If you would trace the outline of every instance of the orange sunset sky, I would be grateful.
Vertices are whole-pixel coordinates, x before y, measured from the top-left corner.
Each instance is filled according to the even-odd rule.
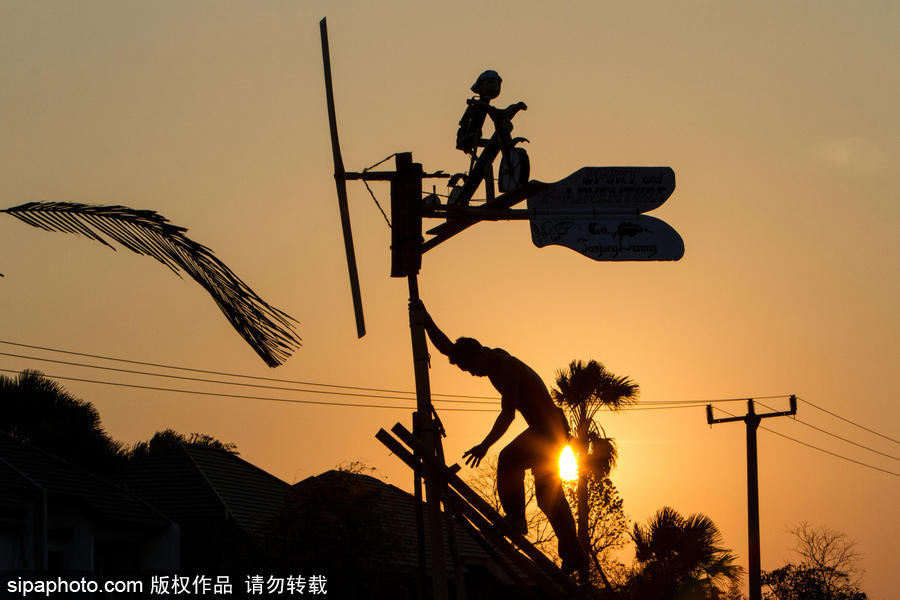
[[[318,383],[412,391],[406,281],[389,277],[389,229],[363,186],[350,182],[350,208],[369,334],[356,339],[332,173],[318,24],[327,15],[343,159],[348,170],[360,170],[397,151],[410,151],[426,170],[462,171],[468,159],[454,148],[457,124],[476,75],[490,67],[504,77],[499,106],[523,100],[529,109],[515,117],[515,135],[528,137],[533,179],[555,182],[583,166],[665,165],[674,168],[678,189],[653,215],[672,225],[685,240],[685,257],[677,262],[603,264],[556,245],[537,250],[523,221],[479,224],[425,255],[420,281],[423,299],[448,336],[470,335],[524,359],[549,383],[571,359],[596,359],[641,384],[642,404],[797,394],[800,420],[866,447],[851,445],[789,418],[767,419],[764,427],[858,462],[850,462],[765,431],[759,431],[762,568],[774,569],[795,558],[789,528],[804,520],[842,530],[857,540],[866,572],[863,588],[873,600],[893,599],[900,539],[900,446],[820,411],[807,401],[894,439],[900,438],[896,377],[900,336],[897,162],[900,157],[900,9],[895,2],[476,2],[81,2],[0,1],[0,209],[36,200],[115,204],[157,210],[210,248],[266,300],[297,318],[304,344],[285,365],[271,371],[234,332],[199,285],[179,279],[153,260],[0,216],[0,340],[179,366]],[[111,436],[132,444],[168,426],[237,443],[241,456],[291,483],[355,459],[374,466],[388,482],[410,490],[412,474],[373,437],[378,428],[409,421],[409,409],[333,407],[211,397],[66,381],[65,388],[96,405]],[[662,506],[710,515],[746,567],[745,437],[742,424],[707,425],[703,405],[601,415],[601,424],[619,443],[620,463],[612,477],[632,521],[645,521]],[[58,376],[247,395],[413,407],[408,400],[303,393],[173,381],[2,355],[0,369],[34,368]],[[461,412],[439,403],[452,459],[482,439],[494,418],[493,412]],[[490,383],[458,371],[435,353],[431,373],[435,393],[494,396]],[[0,353],[94,363],[100,362],[0,343]],[[382,206],[390,206],[387,185],[371,185]],[[787,410],[786,397],[762,401],[773,410]],[[737,415],[747,407],[739,403],[717,405]],[[501,444],[522,429],[520,417]]]

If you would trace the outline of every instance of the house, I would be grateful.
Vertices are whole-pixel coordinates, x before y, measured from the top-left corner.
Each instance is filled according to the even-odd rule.
[[[423,547],[424,555],[421,559],[416,515],[417,501],[413,495],[368,475],[332,470],[294,484],[281,515],[274,521],[268,547],[272,556],[279,557],[279,567],[288,569],[292,565],[301,565],[309,572],[322,571],[339,598],[361,598],[416,599],[418,586],[429,596],[432,586],[428,574],[431,569],[428,516],[423,514],[425,521]],[[453,528],[444,528],[444,560],[452,588],[464,580],[467,600],[517,597],[516,588],[492,557],[492,549],[484,546],[461,523],[455,522]]]
[[[116,479],[117,483],[158,510],[181,527],[181,566],[188,571],[212,574],[216,571],[246,571],[257,566],[266,567],[261,554],[261,546],[270,522],[283,508],[285,496],[290,485],[226,450],[194,444],[177,444],[165,451],[155,453],[139,461]]]
[[[309,582],[315,577],[332,597],[403,600],[431,596],[428,516],[423,509],[424,537],[420,542],[416,508],[424,506],[411,494],[369,475],[333,470],[306,479],[292,486],[224,449],[182,443],[140,459],[111,483],[25,443],[2,437],[0,451],[0,569],[36,569],[46,565],[53,569],[95,571],[137,570],[200,573],[214,577],[229,573],[237,591],[253,575]],[[452,528],[444,527],[444,558],[451,589],[464,584],[467,600],[517,597],[516,587],[495,559],[497,551],[456,521]]]
[[[146,503],[106,480],[29,444],[0,434],[0,570],[76,570],[102,573],[126,570],[167,570],[179,565],[179,527],[169,519]]]

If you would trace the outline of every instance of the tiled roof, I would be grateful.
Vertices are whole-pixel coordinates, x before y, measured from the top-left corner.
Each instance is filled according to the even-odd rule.
[[[0,434],[0,487],[9,491],[20,490],[26,493],[30,491],[45,490],[52,508],[54,502],[76,503],[82,506],[96,517],[107,521],[164,526],[169,525],[169,521],[155,510],[137,498],[131,495],[111,482],[31,445]]]
[[[237,456],[218,449],[186,445],[184,449],[204,476],[209,484],[242,528],[255,533],[261,532],[284,505],[285,494],[290,488],[289,484]]]
[[[349,487],[373,499],[370,509],[371,519],[389,533],[391,546],[398,551],[392,558],[394,564],[414,569],[418,567],[418,550],[416,516],[416,500],[414,496],[394,486],[367,475],[332,470],[303,480],[294,485],[295,492],[326,497],[330,494],[338,494]],[[461,564],[486,564],[490,562],[489,556],[474,538],[458,524],[454,524],[455,539]],[[445,564],[450,568],[454,565],[449,542],[449,532],[446,525],[443,529],[445,556]],[[424,510],[425,530],[426,565],[430,568],[431,556],[429,539],[430,531],[428,513]]]
[[[168,452],[148,457],[116,479],[133,492],[153,505],[176,522],[232,519],[244,530],[253,533],[261,533],[272,517],[281,510],[288,484],[235,455],[223,450],[187,444],[182,444]]]

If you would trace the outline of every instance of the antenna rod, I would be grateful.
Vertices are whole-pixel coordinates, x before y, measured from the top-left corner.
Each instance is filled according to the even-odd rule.
[[[346,254],[358,337],[363,337],[366,331],[365,327],[360,288],[350,222],[346,185],[346,178],[340,150],[337,128],[327,31],[326,18],[320,20],[320,27],[326,94],[334,167],[334,172]]]

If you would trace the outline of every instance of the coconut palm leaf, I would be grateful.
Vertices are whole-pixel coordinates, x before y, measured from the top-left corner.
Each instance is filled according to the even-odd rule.
[[[180,276],[182,272],[186,273],[206,290],[235,329],[271,368],[282,364],[300,344],[300,339],[294,329],[295,322],[293,318],[264,301],[206,247],[185,236],[186,229],[172,224],[164,217],[151,210],[138,210],[122,206],[103,206],[61,202],[31,202],[1,211],[30,225],[49,231],[60,231],[82,235],[115,249],[106,239],[116,242],[136,253],[154,258]]]

